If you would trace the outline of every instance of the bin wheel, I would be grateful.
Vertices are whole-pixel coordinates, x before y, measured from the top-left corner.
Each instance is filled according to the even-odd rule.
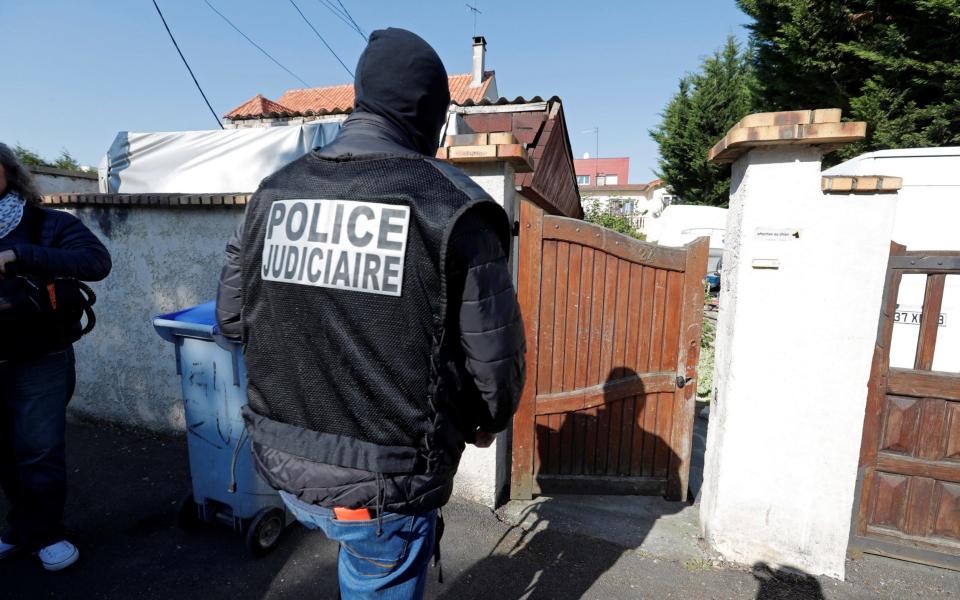
[[[191,532],[200,530],[203,526],[204,522],[201,518],[199,512],[199,507],[195,501],[194,495],[191,491],[183,497],[179,503],[177,519],[178,526],[185,531]]]
[[[260,511],[255,515],[249,527],[246,538],[246,546],[249,553],[256,557],[262,556],[270,552],[277,545],[285,526],[285,514],[283,510],[276,508],[267,508]]]

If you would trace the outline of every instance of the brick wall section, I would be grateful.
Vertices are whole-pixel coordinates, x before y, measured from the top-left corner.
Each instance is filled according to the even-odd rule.
[[[252,194],[166,194],[58,194],[43,196],[43,205],[53,207],[82,206],[98,205],[103,206],[197,206],[226,207],[245,206]]]

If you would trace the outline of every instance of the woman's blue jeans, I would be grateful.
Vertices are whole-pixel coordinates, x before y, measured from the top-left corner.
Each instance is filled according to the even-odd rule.
[[[308,529],[321,529],[327,537],[340,543],[338,575],[342,600],[417,600],[423,597],[428,565],[433,554],[437,512],[433,510],[415,515],[384,513],[380,519],[381,535],[377,536],[378,520],[360,521],[340,521],[335,519],[332,509],[306,503],[281,490],[281,496],[292,514]]]
[[[66,420],[65,411],[74,389],[75,379],[74,355],[72,348],[33,360],[0,362],[0,487],[11,505],[7,519],[8,527],[0,535],[4,542],[19,545],[32,551],[65,539],[62,521],[66,493],[65,439]]]

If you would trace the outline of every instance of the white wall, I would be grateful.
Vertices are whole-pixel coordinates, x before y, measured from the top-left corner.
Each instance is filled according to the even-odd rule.
[[[86,174],[72,172],[59,169],[40,167],[33,167],[31,169],[37,187],[42,195],[69,193],[96,193],[99,187],[96,173]]]
[[[956,230],[960,219],[960,147],[950,148],[915,148],[887,150],[864,154],[828,169],[824,174],[835,175],[879,175],[902,177],[903,185],[898,196],[892,239],[911,250],[960,251],[960,236]],[[920,327],[915,317],[921,312],[926,275],[903,275],[898,298],[898,321],[894,325],[890,361],[893,367],[913,368]],[[941,312],[943,322],[938,331],[933,370],[954,371],[960,362],[960,275],[947,276]]]
[[[97,325],[93,332],[77,343],[77,390],[69,409],[81,415],[163,431],[182,431],[184,426],[180,382],[176,373],[174,347],[156,334],[152,325],[153,317],[214,299],[226,242],[242,215],[242,208],[187,207],[92,206],[71,209],[98,237],[111,253],[114,268],[107,280],[91,285],[98,297],[96,305]]]
[[[482,449],[468,444],[462,457],[454,485],[454,494],[494,508],[500,499],[505,497],[509,481],[511,463],[510,446],[510,428],[498,435],[492,447]],[[499,162],[457,164],[506,211],[512,224],[519,216],[519,196],[514,192],[515,171],[510,164]],[[515,288],[517,284],[517,238],[513,238],[511,261]]]
[[[820,150],[798,145],[752,149],[734,164],[724,263],[724,286],[721,292],[716,371],[717,399],[711,411],[701,512],[704,536],[725,558],[749,564],[758,561],[794,567],[810,573],[843,577],[867,387],[895,209],[894,195],[826,196],[820,192]],[[759,269],[756,260],[779,266],[775,269]],[[799,238],[777,233],[799,231]]]

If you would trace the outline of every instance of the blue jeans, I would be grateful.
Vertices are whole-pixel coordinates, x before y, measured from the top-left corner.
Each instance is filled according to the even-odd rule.
[[[423,597],[428,564],[433,553],[437,511],[433,510],[415,515],[383,513],[381,521],[382,533],[377,537],[378,520],[374,519],[367,521],[339,521],[334,518],[333,510],[304,502],[281,490],[281,496],[291,513],[308,529],[321,529],[327,537],[340,543],[338,575],[342,600],[417,600]]]
[[[72,348],[32,360],[0,362],[0,487],[11,505],[7,519],[9,527],[0,534],[4,542],[23,546],[30,550],[36,550],[64,539],[63,513],[66,496],[65,434],[66,424],[66,407],[73,393],[75,381],[74,355]]]

